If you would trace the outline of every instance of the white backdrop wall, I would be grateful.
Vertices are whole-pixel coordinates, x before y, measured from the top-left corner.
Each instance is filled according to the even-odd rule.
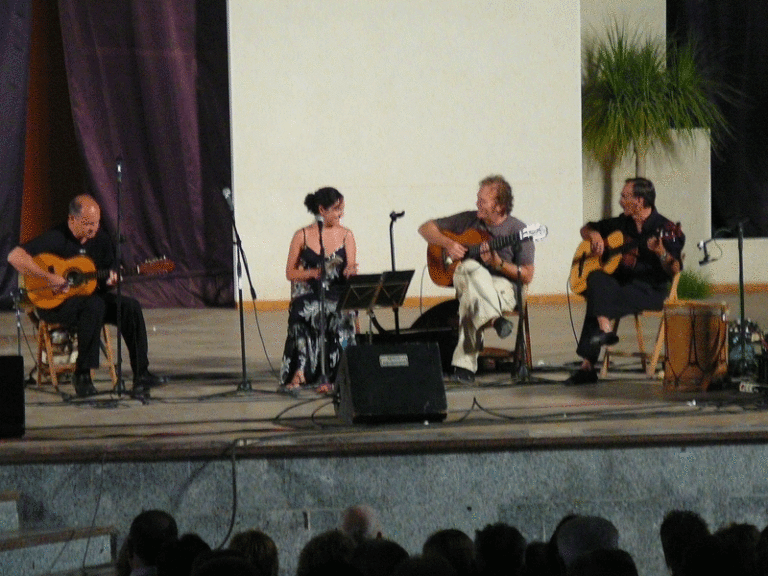
[[[237,223],[254,277],[259,300],[287,300],[290,290],[283,271],[292,232],[312,221],[303,204],[304,195],[324,185],[336,186],[346,197],[345,224],[355,232],[361,273],[390,269],[389,213],[405,209],[405,215],[394,227],[397,268],[417,270],[409,295],[448,296],[450,291],[434,286],[427,278],[420,290],[426,246],[415,230],[426,219],[474,207],[478,181],[491,173],[501,173],[511,182],[515,195],[514,214],[529,223],[540,222],[549,226],[550,236],[537,246],[536,274],[531,293],[562,293],[582,218],[582,164],[580,134],[580,13],[578,0],[517,2],[485,0],[394,0],[375,2],[304,0],[229,0],[233,180]]]

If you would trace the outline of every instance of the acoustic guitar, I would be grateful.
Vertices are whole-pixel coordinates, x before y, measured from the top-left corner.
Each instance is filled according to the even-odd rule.
[[[475,229],[469,229],[458,235],[446,230],[440,230],[443,234],[467,247],[467,251],[464,258],[470,258],[479,259],[481,244],[487,241],[491,250],[497,250],[510,245],[528,240],[539,241],[546,237],[548,233],[547,227],[540,224],[533,224],[514,234],[493,238],[486,232]],[[448,287],[453,286],[453,277],[456,267],[460,264],[459,260],[454,261],[447,255],[444,248],[436,244],[429,244],[427,250],[427,261],[430,278],[436,285]]]
[[[33,258],[38,265],[49,272],[60,275],[68,281],[69,289],[65,292],[56,292],[43,277],[24,276],[24,281],[27,297],[35,307],[46,309],[54,308],[73,296],[88,296],[94,292],[100,280],[108,279],[110,273],[110,269],[97,269],[92,259],[86,256],[77,256],[70,258],[62,258],[56,255],[48,253],[41,253]],[[157,274],[171,272],[175,267],[174,262],[165,258],[147,261],[134,267],[122,270],[121,278],[133,276]]]
[[[623,233],[619,231],[614,231],[605,238],[605,247],[602,255],[592,254],[590,240],[584,240],[579,244],[573,258],[569,281],[571,289],[575,294],[582,294],[586,289],[588,275],[595,270],[601,270],[608,274],[613,274],[618,267],[624,254],[638,248],[635,240],[625,241]],[[662,240],[680,238],[682,234],[680,223],[668,223],[654,235]]]

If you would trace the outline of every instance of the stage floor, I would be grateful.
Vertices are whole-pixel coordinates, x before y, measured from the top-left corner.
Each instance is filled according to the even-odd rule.
[[[89,399],[75,399],[72,385],[63,383],[58,393],[50,387],[25,386],[26,434],[20,439],[0,440],[0,459],[5,463],[224,457],[235,449],[239,456],[253,457],[495,450],[591,446],[744,442],[768,440],[768,403],[764,394],[739,392],[735,387],[699,393],[664,393],[661,380],[644,379],[637,361],[623,361],[597,385],[566,387],[562,383],[577,362],[571,316],[580,330],[584,304],[574,302],[571,312],[566,305],[530,305],[530,320],[534,369],[528,382],[504,372],[483,373],[472,386],[445,383],[449,414],[443,423],[344,424],[337,416],[331,399],[306,389],[295,397],[277,393],[277,379],[286,327],[286,312],[245,312],[246,369],[243,373],[238,310],[230,309],[161,309],[145,311],[149,331],[151,370],[168,378],[167,383],[152,390],[150,399],[144,402],[114,392],[106,370],[97,371],[95,382],[101,394]],[[0,317],[0,349],[4,355],[17,353],[17,332],[14,312],[1,312]],[[763,329],[768,325],[768,294],[747,294],[745,314]],[[22,315],[22,351],[27,375],[33,367],[35,342],[30,321]],[[421,314],[417,308],[400,311],[400,325],[407,328]],[[719,296],[712,301],[727,301],[732,319],[739,316],[739,301],[735,296]],[[619,330],[623,345],[634,340],[634,326],[626,320]],[[645,323],[647,348],[651,345],[659,321],[649,318]],[[501,342],[490,329],[486,334],[486,347],[511,346],[511,340]],[[376,315],[383,326],[394,327],[392,311],[380,310]],[[125,375],[130,389],[130,371],[124,351]]]

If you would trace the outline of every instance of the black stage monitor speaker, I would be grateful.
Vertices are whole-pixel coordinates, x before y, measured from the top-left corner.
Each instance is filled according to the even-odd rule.
[[[338,414],[347,423],[369,423],[423,421],[442,421],[446,418],[447,404],[443,381],[439,348],[436,342],[416,342],[399,344],[379,345],[375,344],[351,346],[345,350],[337,378],[340,393]]]
[[[14,355],[12,356],[0,356],[0,438],[19,438],[23,436],[25,431],[24,392],[24,372],[22,356]]]

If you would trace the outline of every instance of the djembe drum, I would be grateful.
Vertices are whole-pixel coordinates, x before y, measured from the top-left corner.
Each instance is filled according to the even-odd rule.
[[[727,305],[686,301],[666,304],[664,308],[666,360],[664,371],[664,389],[668,391],[705,391],[713,383],[718,383],[727,378],[728,340]]]

